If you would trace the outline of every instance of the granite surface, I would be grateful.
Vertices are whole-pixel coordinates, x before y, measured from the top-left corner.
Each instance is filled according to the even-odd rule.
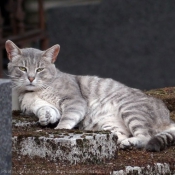
[[[11,81],[6,79],[0,79],[0,126],[1,124],[0,131],[0,175],[4,175],[11,174]]]

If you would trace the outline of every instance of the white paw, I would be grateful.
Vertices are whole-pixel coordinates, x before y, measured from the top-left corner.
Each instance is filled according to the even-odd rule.
[[[142,145],[140,139],[136,138],[137,137],[134,137],[125,139],[123,141],[122,140],[119,146],[121,149],[132,149],[134,147],[138,148],[142,148],[143,147],[143,143]]]
[[[112,132],[116,135],[117,135],[118,138],[117,143],[118,145],[124,140],[128,138],[128,136],[124,134],[120,134],[122,133],[120,132],[116,131],[118,132]]]
[[[60,119],[60,115],[57,109],[49,107],[45,106],[47,107],[42,107],[38,110],[37,115],[39,119],[39,123],[44,126],[48,125],[50,122],[51,124],[56,122]]]

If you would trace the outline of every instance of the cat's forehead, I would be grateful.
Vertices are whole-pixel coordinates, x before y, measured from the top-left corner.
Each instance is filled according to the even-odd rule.
[[[37,49],[31,48],[24,48],[26,49],[21,49],[22,55],[21,53],[22,59],[20,60],[24,63],[25,61],[25,64],[37,64],[38,62],[42,62],[43,60],[41,59],[43,54],[43,51]]]
[[[32,58],[36,59],[41,58],[41,57],[43,53],[44,52],[38,49],[30,48],[24,48],[26,49],[21,49],[22,53],[22,56],[28,58]]]

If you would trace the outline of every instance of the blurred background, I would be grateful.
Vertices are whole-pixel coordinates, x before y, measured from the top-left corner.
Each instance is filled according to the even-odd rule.
[[[0,74],[4,79],[6,76],[7,57],[4,48],[5,39],[10,39],[20,47],[35,47],[43,50],[55,44],[60,44],[61,48],[58,58],[55,65],[62,71],[72,74],[83,75],[96,75],[102,77],[109,77],[121,82],[129,86],[145,90],[171,86],[175,86],[175,78],[174,74],[175,66],[175,0],[94,0],[1,0],[0,35],[0,65],[3,69]]]

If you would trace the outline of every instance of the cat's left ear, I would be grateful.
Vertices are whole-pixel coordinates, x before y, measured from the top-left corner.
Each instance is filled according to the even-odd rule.
[[[16,60],[17,56],[20,55],[21,55],[21,51],[12,41],[8,40],[7,40],[5,44],[6,52],[7,50],[7,55],[9,60],[12,61]]]
[[[45,51],[44,52],[43,57],[48,61],[52,63],[54,63],[56,61],[58,54],[60,50],[60,45],[57,44],[53,46]]]

